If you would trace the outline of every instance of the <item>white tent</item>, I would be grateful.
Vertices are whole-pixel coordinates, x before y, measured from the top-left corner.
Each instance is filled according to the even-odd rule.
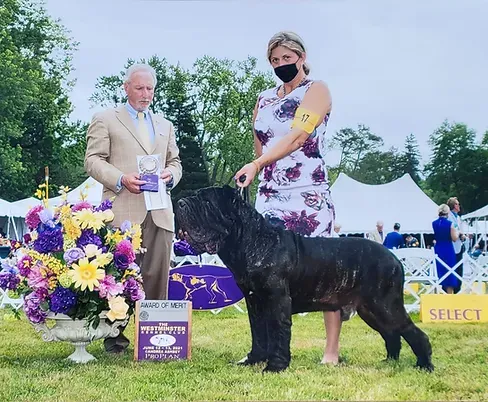
[[[466,220],[475,219],[480,219],[487,218],[488,220],[488,205],[485,206],[468,214],[462,216],[462,219]]]
[[[20,240],[21,236],[24,234],[25,230],[24,226],[23,211],[12,203],[4,200],[0,199],[0,226],[6,234],[7,238],[12,239],[15,234],[15,239]]]
[[[425,194],[412,179],[409,174],[389,183],[380,185],[370,185],[359,182],[341,172],[331,188],[331,194],[336,210],[336,222],[340,224],[342,233],[367,233],[373,231],[378,220],[384,221],[384,232],[392,232],[394,223],[400,223],[402,233],[433,233],[432,222],[438,217],[438,205]]]

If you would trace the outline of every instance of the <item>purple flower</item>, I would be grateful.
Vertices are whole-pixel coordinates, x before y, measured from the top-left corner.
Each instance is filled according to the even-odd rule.
[[[61,287],[57,287],[51,295],[50,302],[50,310],[55,313],[59,313],[64,314],[68,313],[71,308],[76,305],[77,301],[77,297],[76,293],[69,289]]]
[[[298,180],[301,175],[300,168],[302,165],[302,163],[296,163],[296,165],[292,168],[287,168],[285,172],[286,177],[291,181],[293,182],[297,180]]]
[[[30,273],[32,264],[32,259],[29,255],[24,255],[17,263],[17,267],[18,269],[20,274],[25,277]]]
[[[35,230],[41,221],[39,217],[39,212],[40,212],[44,209],[42,205],[37,205],[29,210],[26,215],[25,220],[26,224],[30,230]]]
[[[265,132],[259,130],[255,130],[256,135],[262,145],[266,145],[269,141],[270,139],[274,137],[273,131],[269,130]]]
[[[131,226],[131,222],[129,220],[124,220],[120,226],[120,231],[123,233],[130,230],[132,225]]]
[[[38,237],[34,242],[33,246],[34,250],[42,254],[46,254],[52,252],[61,251],[63,248],[63,236],[62,231],[60,227],[55,227],[53,228],[49,227],[45,227],[41,232],[39,232]]]
[[[280,108],[279,108],[275,111],[275,115],[278,120],[282,122],[286,120],[288,120],[293,119],[297,108],[298,108],[299,104],[299,100],[296,98],[290,98],[283,102],[283,103]]]
[[[51,211],[47,209],[42,209],[44,210],[40,211],[38,215],[42,223],[48,227],[53,228],[54,228],[53,215]]]
[[[309,158],[319,158],[321,157],[320,153],[318,149],[318,139],[316,138],[311,138],[309,137],[305,142],[301,149],[305,156]]]
[[[132,244],[129,240],[121,240],[117,245],[115,251],[116,254],[123,254],[127,256],[128,262],[128,264],[134,263],[135,259],[135,255]]]
[[[274,162],[271,164],[266,166],[264,169],[263,177],[265,181],[270,181],[272,180],[273,172],[276,166],[276,162]]]
[[[14,274],[18,274],[19,272],[18,268],[17,267],[12,261],[13,260],[6,259],[2,259],[0,265],[2,267],[2,271],[0,273],[5,272],[11,273]]]
[[[86,245],[90,244],[94,244],[100,248],[103,246],[101,238],[97,235],[91,230],[87,229],[88,230],[82,230],[80,237],[76,240],[76,244],[78,248],[83,249]]]
[[[26,296],[24,300],[23,308],[26,315],[29,320],[34,323],[44,323],[47,316],[47,312],[41,309],[41,304],[44,300],[43,294],[39,292],[35,291]]]
[[[110,209],[112,209],[113,204],[112,203],[109,199],[107,199],[103,201],[99,206],[95,208],[95,211],[104,211]]]
[[[131,301],[135,301],[144,299],[145,298],[145,294],[140,283],[133,278],[131,277],[125,281],[124,286],[124,295],[126,295]]]
[[[116,283],[115,278],[111,275],[106,275],[103,280],[99,283],[98,290],[100,297],[108,299],[116,296],[122,293],[125,287],[120,283]]]
[[[310,236],[317,228],[319,226],[320,222],[316,220],[317,213],[314,213],[308,216],[307,215],[305,210],[302,210],[300,214],[294,211],[290,212],[290,214],[283,216],[285,223],[286,229],[290,230],[298,234],[306,236]]]
[[[41,272],[41,270],[40,266],[36,265],[36,266],[32,268],[28,275],[28,286],[34,289],[43,289],[47,291],[49,283],[48,284],[49,278]]]
[[[325,182],[326,181],[325,177],[325,173],[321,166],[319,166],[312,172],[311,176],[314,184],[320,184]]]
[[[67,264],[70,265],[74,262],[75,262],[84,257],[85,257],[85,254],[82,249],[78,248],[74,248],[68,249],[64,254],[64,259]]]
[[[84,209],[91,209],[92,207],[92,206],[89,202],[85,201],[82,201],[76,204],[71,207],[72,212],[77,212]]]
[[[129,257],[125,254],[124,253],[116,252],[114,255],[114,261],[115,265],[119,270],[123,270],[127,269],[130,263],[129,261]]]
[[[11,272],[7,271],[4,271],[0,272],[0,289],[7,290],[15,290],[20,282],[20,280],[19,276]]]

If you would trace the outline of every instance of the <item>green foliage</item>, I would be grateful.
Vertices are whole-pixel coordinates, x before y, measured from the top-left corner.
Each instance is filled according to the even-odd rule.
[[[44,166],[51,166],[53,171],[70,170],[76,161],[63,159],[65,141],[72,135],[66,120],[71,110],[71,104],[68,98],[68,92],[73,83],[68,79],[72,68],[72,56],[77,44],[71,39],[63,26],[46,14],[41,1],[27,0],[4,0],[0,9],[0,172],[0,197],[12,200],[31,195],[44,176]],[[51,178],[53,183],[58,183],[55,175]]]

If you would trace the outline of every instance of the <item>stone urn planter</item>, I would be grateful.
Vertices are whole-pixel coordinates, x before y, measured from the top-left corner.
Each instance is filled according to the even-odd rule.
[[[60,341],[69,342],[75,347],[75,351],[66,359],[76,363],[85,363],[97,359],[86,351],[86,347],[93,341],[104,338],[117,336],[120,332],[119,328],[126,325],[129,319],[129,315],[123,320],[118,320],[113,323],[106,321],[106,312],[100,313],[100,322],[97,328],[87,327],[86,320],[71,319],[68,315],[51,313],[47,316],[47,320],[51,320],[55,322],[54,327],[49,327],[44,323],[31,323],[37,332],[40,332],[43,340],[47,342],[52,341]]]

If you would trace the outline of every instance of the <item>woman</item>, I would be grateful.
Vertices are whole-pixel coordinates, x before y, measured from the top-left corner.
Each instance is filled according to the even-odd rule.
[[[433,222],[432,225],[434,232],[435,242],[434,247],[435,253],[445,264],[451,268],[456,265],[456,257],[453,242],[457,241],[459,235],[453,223],[448,218],[450,210],[447,204],[443,204],[439,207],[438,214],[438,219]],[[440,284],[445,292],[449,294],[454,294],[454,289],[460,287],[461,282],[459,278],[453,274],[450,274],[442,280]],[[449,271],[441,262],[436,261],[438,279],[440,279]]]
[[[253,116],[254,140],[257,159],[246,165],[235,174],[237,179],[245,174],[246,180],[242,183],[237,180],[239,187],[247,187],[259,172],[259,189],[256,201],[256,208],[270,223],[288,229],[305,236],[331,236],[335,217],[335,211],[330,195],[330,190],[325,163],[323,159],[324,152],[326,128],[331,110],[331,97],[326,84],[321,81],[314,81],[308,78],[309,68],[306,63],[305,47],[301,38],[293,32],[280,32],[272,37],[268,44],[268,59],[277,76],[283,83],[277,87],[266,90],[259,95]],[[324,312],[324,320],[326,328],[326,346],[322,363],[338,364],[339,358],[339,337],[341,326],[340,311]]]

